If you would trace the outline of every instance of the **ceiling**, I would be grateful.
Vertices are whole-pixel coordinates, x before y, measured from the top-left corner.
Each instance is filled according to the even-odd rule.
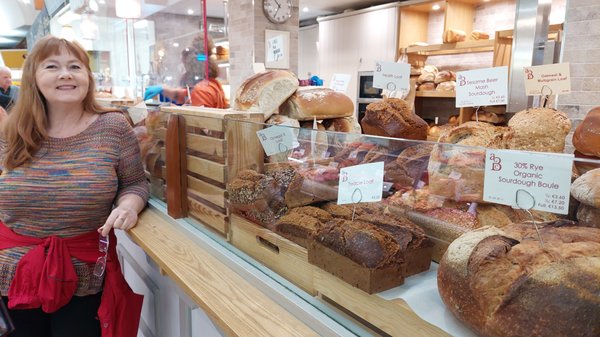
[[[0,49],[13,49],[24,39],[29,28],[39,13],[34,7],[33,0],[0,0]],[[322,16],[340,13],[348,9],[357,9],[379,4],[393,2],[388,0],[300,0],[299,12],[300,21],[306,21]],[[199,15],[201,11],[201,0],[142,0],[144,4],[142,8],[142,16],[147,16],[159,11],[187,15]],[[223,18],[225,12],[223,0],[206,0],[208,17]],[[98,4],[98,13],[114,13],[114,0],[95,0]],[[82,3],[89,0],[70,0],[71,3]],[[193,10],[193,14],[188,14],[189,9]],[[236,0],[229,0],[230,4]]]

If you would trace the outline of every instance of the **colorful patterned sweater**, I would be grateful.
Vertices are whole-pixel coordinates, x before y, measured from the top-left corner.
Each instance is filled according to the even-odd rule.
[[[95,230],[103,225],[111,211],[114,203],[120,196],[133,193],[147,200],[149,196],[149,188],[146,181],[137,140],[130,126],[122,114],[112,112],[102,114],[86,129],[77,135],[65,138],[48,138],[31,161],[12,171],[4,171],[0,176],[0,220],[18,234],[37,237],[56,235],[60,237],[70,237]],[[6,296],[19,259],[32,247],[19,247],[0,251],[0,294]],[[87,264],[73,259],[79,281],[76,295],[80,296],[98,293],[102,287],[102,279],[93,275],[94,264]],[[0,147],[4,148],[5,143],[0,139]]]

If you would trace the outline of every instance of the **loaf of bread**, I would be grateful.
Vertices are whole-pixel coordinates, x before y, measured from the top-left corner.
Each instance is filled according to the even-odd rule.
[[[571,185],[571,194],[574,198],[580,202],[589,206],[600,208],[600,169],[595,169],[589,171],[582,175],[574,181]]]
[[[365,115],[361,122],[362,129],[365,134],[388,137],[421,140],[427,139],[427,131],[428,127],[427,123],[413,112],[404,100],[391,98],[379,102],[371,103],[367,106]]]
[[[457,201],[478,202],[482,201],[485,157],[485,150],[481,149],[439,145],[434,146],[428,166],[430,193]],[[506,140],[511,132],[506,128],[496,127],[490,124],[481,122],[467,122],[440,135],[439,142],[444,143],[502,149],[506,147]]]
[[[436,86],[434,82],[424,82],[419,85],[417,89],[419,91],[430,91],[435,90]]]
[[[323,225],[323,224],[332,219],[331,215],[325,211],[313,206],[305,206],[291,209],[288,213],[280,218],[275,225],[275,231],[290,240],[305,248],[307,247],[307,243]]]
[[[600,228],[600,208],[589,206],[584,204],[580,204],[577,210],[576,216],[579,226],[591,227]]]
[[[361,129],[360,125],[354,116],[349,116],[351,117],[338,118],[323,120],[322,124],[328,132],[329,131],[339,132],[346,133],[361,134]]]
[[[573,135],[573,145],[577,150],[579,152],[585,155],[591,156],[600,157],[600,107],[597,107],[590,110],[582,121],[577,127]]]
[[[428,82],[432,82],[432,84],[435,80],[435,73],[427,72],[422,72],[420,76],[418,77],[417,82],[419,84],[427,83]]]
[[[298,79],[292,72],[284,70],[269,70],[256,74],[243,82],[236,92],[234,108],[238,110],[262,112],[265,116],[265,120],[278,111],[279,107],[298,89],[299,85]]]
[[[440,263],[438,273],[438,288],[443,301],[452,313],[482,337],[503,337],[544,336],[563,337],[600,335],[600,235],[600,228],[574,227],[572,222],[562,220],[542,225],[539,231],[543,241],[543,245],[538,239],[535,227],[529,223],[514,224],[502,228],[488,227],[465,233],[450,245]]]
[[[426,171],[429,159],[433,146],[430,144],[419,144],[404,149],[398,156],[396,160],[386,165],[384,171],[384,181],[393,183],[398,186],[412,187],[415,183],[422,179]]]
[[[346,95],[328,88],[318,87],[310,87],[300,89],[286,101],[279,109],[280,114],[286,115],[292,118],[302,121],[312,120],[315,118],[319,120],[323,119],[347,117],[354,115],[354,106],[351,99]]]
[[[457,29],[449,29],[444,32],[443,37],[443,43],[452,43],[461,42],[466,40],[466,34],[464,31]]]
[[[472,122],[477,120],[481,122],[485,122],[493,124],[498,124],[505,123],[506,121],[505,117],[502,115],[498,115],[492,112],[480,111],[476,113],[474,113],[471,117]]]
[[[435,76],[435,80],[433,81],[437,84],[444,82],[450,81],[454,81],[456,80],[456,76],[454,72],[445,70],[438,72]]]
[[[488,40],[490,37],[491,36],[487,33],[480,30],[473,30],[469,36],[470,41],[471,40]]]
[[[517,113],[509,120],[508,125],[514,132],[508,143],[509,148],[515,150],[550,152],[555,152],[560,153],[564,152],[566,135],[571,131],[571,122],[565,113],[551,108],[531,108]]]
[[[456,81],[445,81],[447,82],[443,82],[439,83],[436,87],[436,90],[441,91],[455,91],[456,85]]]

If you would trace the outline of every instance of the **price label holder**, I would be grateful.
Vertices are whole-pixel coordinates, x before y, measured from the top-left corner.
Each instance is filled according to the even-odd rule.
[[[456,77],[456,107],[474,107],[496,105],[502,105],[507,104],[508,98],[508,67],[498,67],[457,72]]]
[[[346,93],[349,84],[351,79],[351,75],[349,74],[333,74],[330,84],[330,88],[338,92]]]
[[[406,63],[387,62],[381,61],[376,61],[376,68],[374,74],[373,87],[388,90],[393,92],[398,91],[408,92],[410,89],[410,64]]]
[[[337,204],[341,205],[362,202],[377,202],[382,200],[383,186],[384,166],[383,162],[372,163],[342,168],[340,172]]]
[[[527,97],[528,96],[551,95],[566,94],[570,93],[571,89],[570,68],[569,63],[563,63],[561,64],[554,64],[526,67],[524,67],[525,87]]]
[[[292,129],[288,127],[276,126],[272,126],[265,129],[256,132],[259,139],[264,150],[266,155],[269,156],[291,150],[294,148],[294,144],[299,143],[295,140],[295,136]]]
[[[540,245],[543,249],[543,240],[541,236],[540,232],[534,217],[530,210],[535,207],[536,203],[535,197],[525,189],[517,189],[515,197],[515,202],[518,208],[522,209],[529,215],[534,226],[539,240],[540,241]]]
[[[573,154],[556,154],[525,152],[509,150],[499,150],[487,149],[486,154],[483,199],[485,201],[507,205],[517,208],[532,209],[568,215]],[[523,194],[516,193],[523,189],[532,200],[528,203],[523,200]]]

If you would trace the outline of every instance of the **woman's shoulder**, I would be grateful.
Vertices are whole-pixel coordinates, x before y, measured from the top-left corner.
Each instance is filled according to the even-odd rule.
[[[117,111],[110,111],[102,113],[98,118],[101,124],[109,126],[114,128],[115,127],[120,129],[118,130],[124,130],[121,128],[127,129],[132,127],[129,123],[123,112]]]

